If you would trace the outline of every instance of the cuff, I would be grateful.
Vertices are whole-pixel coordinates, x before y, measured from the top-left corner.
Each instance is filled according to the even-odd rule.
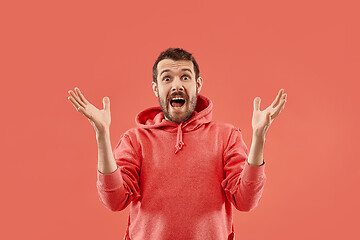
[[[244,168],[242,172],[242,177],[245,181],[252,182],[258,182],[262,181],[265,177],[265,162],[263,158],[263,164],[258,166],[251,166],[246,159],[245,167]]]
[[[109,174],[107,174],[101,173],[98,169],[97,172],[97,176],[98,182],[97,180],[97,185],[104,190],[112,190],[120,188],[123,186],[123,180],[121,176],[120,168],[118,166],[117,169],[113,172]]]

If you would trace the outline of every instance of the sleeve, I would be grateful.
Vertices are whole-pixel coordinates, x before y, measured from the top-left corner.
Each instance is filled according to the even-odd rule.
[[[132,144],[129,135],[123,134],[112,152],[118,168],[112,173],[108,174],[104,174],[97,170],[97,182],[96,184],[100,200],[105,206],[107,208],[112,211],[120,211],[124,209],[133,201],[140,197],[140,189],[139,185],[140,177],[140,160]]]
[[[258,204],[262,195],[266,179],[266,176],[264,171],[265,167],[265,160],[261,166],[250,166],[247,160],[248,156],[248,149],[242,137],[241,130],[237,128],[233,128],[229,138],[228,143],[224,150],[223,157],[225,178],[222,182],[221,185],[225,192],[227,200],[231,202],[238,211],[250,211],[255,208]]]

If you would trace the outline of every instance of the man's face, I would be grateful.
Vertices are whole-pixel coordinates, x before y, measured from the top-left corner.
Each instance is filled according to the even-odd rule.
[[[157,66],[158,75],[157,76],[157,84],[153,82],[152,84],[154,93],[158,97],[160,105],[166,119],[172,122],[180,123],[189,119],[192,115],[195,109],[197,101],[197,95],[200,91],[202,86],[202,80],[200,76],[196,81],[195,78],[195,74],[192,61],[184,60],[175,61],[171,59],[164,59],[159,62]]]

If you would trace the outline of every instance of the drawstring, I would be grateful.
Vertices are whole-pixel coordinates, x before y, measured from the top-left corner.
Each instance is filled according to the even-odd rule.
[[[182,128],[182,124],[181,122],[178,126],[177,137],[177,141],[175,146],[176,150],[175,153],[176,153],[181,150],[184,144],[184,142],[182,140],[182,131],[181,126]]]

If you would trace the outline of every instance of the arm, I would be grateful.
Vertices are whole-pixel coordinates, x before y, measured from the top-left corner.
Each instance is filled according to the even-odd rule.
[[[110,138],[110,134],[109,130],[108,130],[103,133],[99,134],[96,134],[96,138],[98,146],[98,171],[99,171],[103,174],[109,174],[114,172],[117,168],[117,167],[112,151]]]
[[[126,208],[130,202],[140,197],[139,179],[140,165],[138,158],[135,151],[132,146],[130,137],[124,133],[121,137],[113,152],[111,150],[110,137],[108,133],[97,137],[98,143],[98,156],[97,187],[100,201],[105,205],[105,207],[112,211],[120,211]]]
[[[232,131],[229,142],[224,152],[224,159],[225,163],[224,168],[225,174],[225,178],[221,184],[225,191],[227,199],[232,202],[237,209],[241,211],[249,211],[255,208],[259,202],[263,191],[266,178],[264,171],[265,163],[263,160],[263,152],[265,137],[269,127],[273,121],[279,114],[285,106],[287,94],[284,93],[284,89],[280,89],[279,93],[271,105],[263,111],[260,110],[260,103],[261,99],[257,96],[254,100],[254,108],[252,121],[253,137],[250,153],[248,156],[247,148],[242,138],[240,129],[236,129],[236,131]]]
[[[98,160],[97,183],[96,182],[100,200],[107,208],[113,211],[119,211],[123,209],[133,200],[140,197],[139,180],[139,176],[140,168],[139,159],[135,151],[132,147],[130,137],[125,134],[123,134],[119,142],[112,153],[109,130],[111,120],[110,107],[110,101],[108,97],[104,97],[103,100],[104,109],[100,110],[90,103],[83,95],[78,88],[75,88],[75,94],[72,90],[68,91],[70,95],[68,98],[72,103],[75,108],[85,116],[86,116],[96,131],[96,137],[98,145]]]
[[[280,89],[277,96],[271,105],[263,111],[260,110],[260,103],[261,99],[257,96],[254,100],[254,108],[252,121],[253,135],[252,143],[249,156],[248,154],[246,146],[241,137],[240,129],[231,137],[227,148],[224,157],[226,164],[224,168],[227,176],[222,185],[226,191],[227,198],[231,201],[238,210],[245,211],[250,211],[258,205],[263,191],[266,178],[264,171],[265,163],[263,160],[263,153],[265,137],[269,127],[273,121],[279,114],[285,106],[287,94],[284,93],[284,89]],[[245,163],[243,159],[247,159]]]
[[[253,166],[249,164],[248,159],[252,163],[254,161],[248,158],[248,149],[242,137],[240,129],[234,128],[230,135],[229,141],[224,151],[224,166],[225,178],[221,184],[225,192],[227,198],[234,206],[234,207],[240,211],[250,211],[257,206],[261,198],[266,179],[264,170],[265,168],[265,163],[260,166]]]
[[[252,142],[249,155],[247,161],[248,159],[248,163],[252,166],[260,166],[264,164],[263,157],[263,151],[264,147],[265,139],[254,134],[253,135]]]

